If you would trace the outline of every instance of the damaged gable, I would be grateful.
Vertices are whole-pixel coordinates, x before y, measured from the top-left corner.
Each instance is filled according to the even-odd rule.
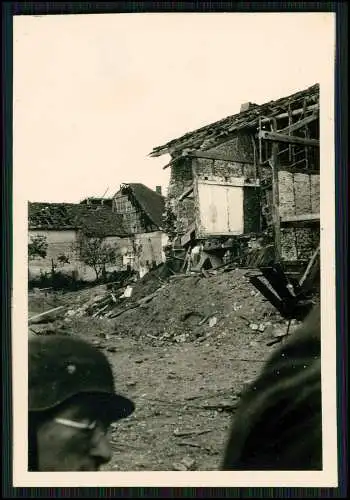
[[[127,230],[131,233],[144,232],[162,230],[163,223],[162,219],[165,208],[165,200],[163,196],[140,183],[130,183],[126,184],[122,184],[119,190],[114,197],[114,210],[123,217],[124,224]]]

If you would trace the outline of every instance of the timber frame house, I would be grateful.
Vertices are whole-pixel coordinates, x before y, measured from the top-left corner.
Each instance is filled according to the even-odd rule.
[[[248,242],[261,238],[264,246],[273,248],[272,260],[276,263],[300,263],[305,265],[319,248],[320,203],[319,185],[319,84],[284,98],[261,105],[247,103],[239,113],[189,133],[162,146],[153,149],[149,156],[170,155],[171,161],[164,168],[172,168],[167,202],[173,211],[177,220],[177,235],[176,244],[184,248],[201,242],[208,247],[218,241],[217,247],[238,246],[246,250]]]

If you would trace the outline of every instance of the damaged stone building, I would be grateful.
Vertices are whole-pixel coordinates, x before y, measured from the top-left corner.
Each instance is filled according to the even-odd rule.
[[[240,112],[177,138],[164,145],[154,148],[150,155],[156,157],[166,154],[170,155],[170,161],[164,168],[171,168],[167,202],[168,232],[173,234],[173,246],[187,248],[201,243],[208,252],[211,248],[221,260],[227,248],[236,256],[243,256],[254,244],[270,249],[270,260],[287,263],[307,263],[319,244],[320,201],[319,152],[319,84],[285,97],[260,105],[249,103],[242,105]]]
[[[143,275],[155,265],[159,264],[165,260],[163,248],[167,241],[167,236],[162,229],[162,218],[164,210],[165,201],[158,188],[155,192],[142,184],[122,184],[117,192],[112,198],[87,198],[79,203],[29,203],[28,210],[28,219],[29,241],[36,236],[44,236],[48,244],[46,258],[32,258],[29,263],[29,273],[34,276],[51,270],[53,263],[57,264],[60,257],[67,257],[61,270],[66,273],[74,272],[77,277],[84,279],[94,279],[93,271],[79,261],[79,257],[73,249],[79,238],[83,227],[93,237],[102,236],[107,243],[117,246],[120,252],[120,259],[112,266],[108,266],[107,271],[114,271],[125,270],[128,266]]]
[[[167,242],[168,238],[163,229],[163,215],[165,208],[165,200],[161,193],[161,189],[158,185],[155,191],[140,183],[123,183],[113,198],[112,211],[122,218],[123,226],[129,235],[128,244],[123,248],[124,260],[124,265],[129,265],[133,268],[137,268],[141,275],[145,274],[152,267],[159,264],[165,260],[163,249]]]

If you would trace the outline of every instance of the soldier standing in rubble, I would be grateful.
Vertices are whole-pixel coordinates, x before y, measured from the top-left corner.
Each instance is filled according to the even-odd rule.
[[[303,325],[293,335],[290,340],[273,354],[260,375],[243,396],[233,423],[225,451],[221,470],[322,470],[322,425],[320,339],[320,310],[317,306],[309,315]]]
[[[87,342],[71,337],[54,335],[42,337],[33,337],[29,339],[29,390],[28,453],[28,471],[96,471],[111,459],[111,449],[109,437],[110,424],[128,416],[134,411],[134,403],[124,396],[115,393],[113,374],[109,363],[104,354]]]

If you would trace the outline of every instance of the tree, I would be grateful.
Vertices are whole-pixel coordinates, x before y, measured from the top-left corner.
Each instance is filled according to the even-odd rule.
[[[29,243],[28,244],[28,256],[29,260],[33,260],[38,257],[43,258],[43,259],[46,257],[47,253],[48,246],[47,239],[45,236],[38,235],[36,236],[32,236]]]
[[[114,265],[120,255],[120,251],[118,247],[114,245],[108,244],[103,236],[95,237],[87,236],[86,234],[82,234],[74,248],[82,262],[93,269],[96,275],[96,281],[102,276],[106,274],[106,266],[109,264]]]

